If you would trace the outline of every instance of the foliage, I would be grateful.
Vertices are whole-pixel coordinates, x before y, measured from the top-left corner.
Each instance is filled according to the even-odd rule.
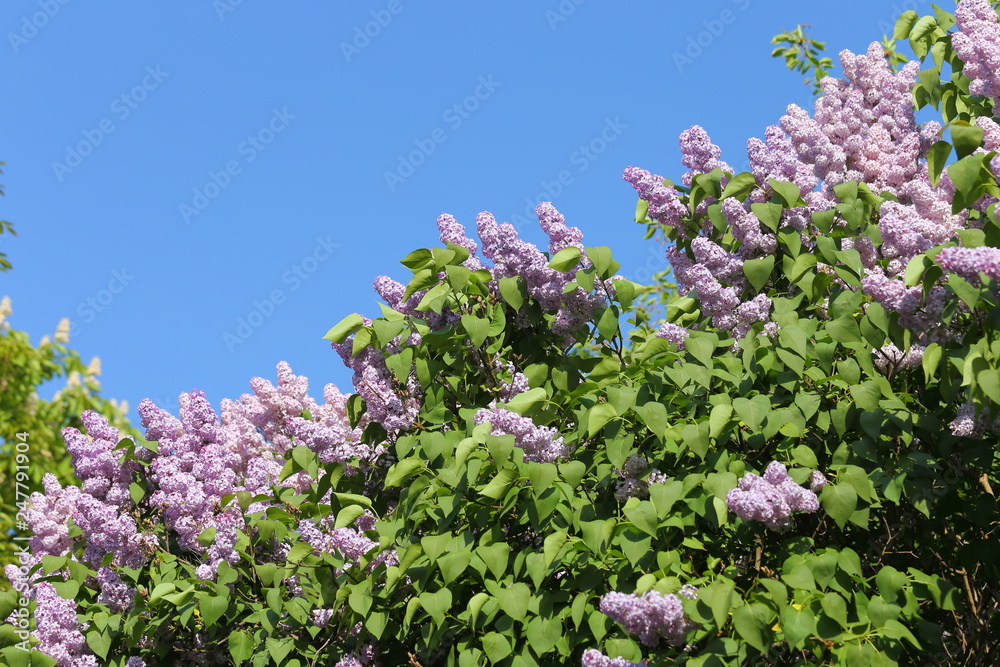
[[[86,626],[64,629],[58,649],[118,667],[147,664],[356,665],[622,665],[633,663],[704,665],[994,665],[1000,640],[1000,512],[993,487],[1000,476],[997,440],[1000,393],[1000,221],[997,217],[1000,128],[992,119],[995,100],[968,92],[987,71],[967,67],[1000,45],[986,0],[962,0],[957,30],[976,35],[972,49],[955,38],[955,16],[903,14],[892,37],[908,41],[918,59],[893,73],[878,42],[865,55],[841,54],[847,81],[827,80],[814,117],[795,107],[750,148],[751,172],[733,173],[701,127],[684,131],[680,141],[687,171],[676,184],[631,166],[624,176],[641,194],[636,219],[665,236],[679,294],[668,303],[665,326],[655,332],[635,305],[641,286],[616,278],[617,264],[606,247],[586,247],[549,204],[539,206],[539,220],[551,240],[547,256],[483,213],[477,221],[483,256],[449,215],[439,219],[443,247],[416,250],[401,261],[413,276],[405,286],[380,277],[381,317],[347,316],[326,335],[355,373],[356,394],[346,397],[328,385],[320,405],[285,365],[276,386],[255,378],[252,394],[223,404],[220,418],[197,392],[182,397],[179,420],[147,403],[141,409],[150,447],[126,440],[90,417],[91,461],[101,461],[103,483],[92,493],[48,483],[29,511],[38,540],[34,634],[50,656],[57,650],[45,615],[72,599]],[[930,105],[944,122],[917,125],[912,112]],[[28,664],[22,649],[3,649],[10,664]]]
[[[36,345],[31,342],[28,333],[11,328],[7,318],[11,315],[10,299],[4,298],[0,304],[0,437],[0,451],[4,464],[0,469],[0,488],[4,489],[0,503],[0,532],[6,536],[15,531],[18,510],[26,503],[31,490],[40,488],[43,475],[52,472],[63,484],[79,484],[62,440],[61,430],[66,427],[81,427],[80,414],[87,410],[93,410],[112,419],[114,424],[126,433],[137,435],[125,418],[126,406],[100,397],[100,362],[96,357],[85,365],[76,351],[69,347],[69,322],[63,319],[53,337],[46,336]],[[19,545],[10,539],[0,542],[0,565],[14,563]],[[39,391],[43,386],[54,394],[51,399],[39,398]],[[62,387],[57,384],[57,378],[66,378]],[[0,587],[8,589],[6,581]]]
[[[811,84],[816,94],[821,93],[820,81],[829,74],[833,64],[831,59],[820,55],[825,51],[826,43],[811,39],[805,29],[812,26],[805,24],[800,24],[790,31],[785,31],[773,37],[771,43],[787,46],[778,46],[772,52],[771,56],[784,58],[787,68],[806,75],[812,72],[812,80]],[[804,83],[810,83],[809,79],[805,79]]]

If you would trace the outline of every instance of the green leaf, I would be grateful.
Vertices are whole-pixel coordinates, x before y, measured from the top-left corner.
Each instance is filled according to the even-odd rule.
[[[837,592],[828,592],[821,600],[821,606],[824,612],[831,618],[835,620],[840,624],[842,628],[847,628],[847,608],[845,600]]]
[[[94,653],[104,659],[106,659],[111,645],[111,638],[107,633],[94,630],[90,630],[86,635],[87,644]]]
[[[399,262],[410,270],[416,270],[424,267],[428,264],[432,262],[432,253],[430,249],[417,249],[410,253]]]
[[[1000,374],[994,369],[990,368],[979,372],[976,377],[977,385],[994,403],[1000,403]]]
[[[265,642],[265,645],[269,654],[274,660],[276,665],[284,665],[286,657],[294,647],[294,640],[290,637],[277,638],[273,637],[268,637]]]
[[[203,622],[206,627],[213,625],[225,614],[229,606],[229,602],[228,595],[214,596],[206,595],[199,600],[199,607]],[[228,589],[224,588],[228,594]]]
[[[460,550],[443,555],[437,559],[437,565],[441,572],[445,584],[449,584],[460,576],[468,566],[471,560],[472,552],[467,550]]]
[[[881,397],[881,392],[878,381],[873,380],[867,380],[860,384],[852,385],[849,390],[855,402],[862,410],[869,411],[876,411],[879,407],[879,401]]]
[[[977,125],[962,125],[960,121],[950,126],[950,130],[956,153],[958,159],[966,157],[982,146],[984,132],[983,128]]]
[[[612,405],[608,403],[597,403],[591,409],[588,414],[587,422],[588,426],[588,433],[590,437],[594,436],[613,418],[617,417],[617,413]]]
[[[519,582],[507,587],[503,587],[498,590],[495,596],[500,605],[501,610],[508,615],[516,620],[520,621],[524,620],[528,610],[531,594],[527,585],[523,583]]]
[[[362,316],[356,313],[354,313],[342,319],[338,324],[331,328],[323,338],[331,341],[335,343],[343,343],[349,335],[353,333],[364,324]]]
[[[510,642],[504,635],[495,632],[491,632],[482,637],[483,649],[487,656],[493,664],[499,663],[513,651]]]
[[[229,635],[228,642],[228,646],[230,654],[236,665],[240,665],[249,659],[253,654],[255,644],[250,634],[244,630],[235,630]]]
[[[840,528],[844,527],[857,507],[858,496],[854,488],[848,484],[828,484],[821,492],[820,500],[823,507]]]
[[[797,649],[802,647],[806,639],[815,632],[815,620],[813,614],[807,610],[802,610],[790,606],[782,608],[780,616],[780,628],[790,646]]]
[[[540,387],[536,387],[525,392],[520,393],[507,403],[505,407],[509,410],[523,416],[534,409],[543,405],[548,399],[545,389]]]
[[[501,296],[504,300],[512,309],[516,311],[520,310],[527,298],[526,279],[522,276],[517,276],[513,277],[507,277],[499,279],[499,287]]]
[[[626,516],[633,525],[655,538],[658,526],[658,519],[656,511],[653,506],[649,501],[630,498],[623,508]]]
[[[727,183],[726,187],[722,191],[720,199],[725,199],[731,197],[739,197],[747,194],[756,188],[756,180],[752,173],[748,172],[743,172],[733,176]]]
[[[299,563],[304,558],[314,552],[310,543],[300,542],[291,547],[286,555],[286,561],[289,563]]]
[[[425,592],[420,594],[420,604],[434,620],[439,625],[444,625],[445,615],[451,607],[451,591],[446,588],[431,593]]]
[[[756,259],[745,260],[743,264],[743,271],[748,280],[755,290],[759,292],[767,282],[774,267],[775,259],[773,255],[768,256]]]
[[[798,186],[791,182],[783,181],[779,181],[770,177],[768,181],[774,191],[784,202],[786,207],[790,208],[795,206],[801,196],[801,190]]]
[[[490,324],[488,320],[467,314],[461,316],[461,322],[473,345],[478,348],[482,347],[488,335]]]
[[[892,37],[893,40],[903,40],[909,38],[913,26],[919,18],[919,14],[913,10],[907,10],[900,15],[895,24]]]
[[[930,179],[933,186],[936,187],[939,181],[941,174],[950,155],[952,147],[947,141],[939,140],[930,147],[927,157],[928,170]]]
[[[506,572],[510,553],[510,546],[503,542],[499,542],[488,546],[483,546],[476,549],[475,553],[486,565],[495,578],[499,579],[503,578]]]
[[[597,271],[599,276],[605,279],[609,278],[619,270],[620,264],[613,259],[611,249],[606,246],[599,246],[597,247],[587,247],[586,252],[588,257]]]
[[[548,267],[560,272],[566,273],[576,268],[580,262],[582,255],[581,250],[575,246],[571,246],[561,250],[553,256],[549,262]]]
[[[749,644],[763,653],[766,649],[764,637],[762,630],[754,614],[749,606],[742,606],[733,611],[733,625],[738,634]]]
[[[398,486],[425,467],[425,462],[423,459],[410,457],[399,461],[391,466],[386,474],[384,486],[388,488]]]
[[[504,496],[509,488],[518,477],[516,469],[512,468],[505,468],[500,470],[494,478],[479,493],[484,496],[498,500]]]

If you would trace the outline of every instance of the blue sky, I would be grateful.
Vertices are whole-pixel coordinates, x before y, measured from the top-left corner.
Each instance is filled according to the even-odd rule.
[[[480,210],[522,225],[522,234],[540,243],[536,220],[526,214],[538,201],[551,200],[584,235],[585,245],[610,245],[626,276],[641,283],[665,265],[661,248],[642,240],[642,229],[631,221],[636,197],[620,173],[633,164],[676,179],[682,172],[676,136],[695,122],[705,127],[734,168],[746,165],[745,141],[779,119],[788,103],[811,104],[810,90],[770,54],[772,35],[805,22],[834,55],[844,47],[858,53],[883,35],[905,8],[929,13],[931,3],[909,0],[824,3],[741,0],[599,2],[595,0],[477,2],[397,0],[267,3],[226,0],[174,3],[7,0],[0,9],[0,64],[7,93],[1,108],[5,197],[0,202],[0,217],[14,222],[18,237],[0,239],[15,269],[0,276],[0,291],[13,299],[12,325],[38,339],[66,316],[74,323],[72,344],[85,358],[102,357],[104,395],[136,404],[146,396],[175,411],[178,393],[202,388],[213,402],[248,391],[251,376],[272,377],[281,359],[309,378],[315,397],[329,381],[348,391],[351,375],[321,336],[347,313],[378,313],[372,279],[384,273],[405,281],[408,271],[397,262],[412,249],[437,245],[436,216],[447,211],[471,229]]]

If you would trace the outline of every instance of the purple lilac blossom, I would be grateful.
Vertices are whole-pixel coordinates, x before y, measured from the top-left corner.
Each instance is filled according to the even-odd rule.
[[[696,626],[685,615],[680,599],[674,594],[665,595],[655,591],[649,591],[642,595],[611,592],[602,597],[599,607],[600,611],[619,624],[630,634],[637,636],[644,645],[652,647],[657,646],[661,638],[675,646],[683,644],[686,633]]]
[[[333,343],[333,348],[339,353],[345,364],[354,371],[352,381],[355,389],[364,399],[369,420],[379,423],[389,434],[407,430],[415,423],[420,410],[422,393],[415,375],[411,374],[408,378],[405,386],[400,386],[393,373],[387,368],[383,351],[367,345],[354,356],[353,351],[354,336],[339,344]],[[371,324],[370,320],[365,320],[366,325]]]
[[[820,492],[827,484],[827,480],[823,473],[817,470],[812,472],[810,476],[810,490],[816,493]]]
[[[62,434],[76,474],[82,481],[81,490],[100,500],[122,509],[132,505],[129,489],[134,473],[140,468],[137,461],[120,462],[124,452],[114,450],[122,436],[118,430],[110,425],[105,417],[88,409],[81,414],[81,420],[88,430],[86,435],[72,427],[63,428]],[[143,452],[152,453],[141,447],[136,450],[139,455]]]
[[[689,330],[678,325],[668,322],[664,322],[659,328],[655,336],[663,338],[676,345],[678,350],[685,350],[685,340],[691,335]]]
[[[729,509],[745,521],[761,521],[772,530],[783,531],[791,525],[790,515],[794,512],[816,512],[819,507],[818,499],[814,492],[799,486],[788,476],[786,467],[778,461],[773,461],[768,465],[763,477],[749,472],[739,480],[738,487],[729,492],[726,499]]]
[[[706,131],[699,125],[694,125],[680,133],[679,140],[683,165],[689,169],[682,177],[682,181],[685,186],[691,186],[694,175],[705,174],[719,168],[724,172],[732,173],[732,168],[725,162],[719,159],[721,155],[721,149],[711,142],[710,138]],[[722,181],[723,188],[728,179],[724,177]]]
[[[947,272],[954,273],[977,285],[980,284],[980,273],[984,273],[994,280],[1000,280],[1000,249],[986,246],[974,247],[976,248],[954,247],[945,248],[938,254],[937,259],[943,269]]]
[[[454,217],[449,214],[443,213],[437,218],[437,224],[442,242],[449,242],[467,249],[471,255],[462,264],[473,271],[484,268],[481,260],[477,257],[478,247],[477,243],[466,235],[466,228],[456,221]]]
[[[648,202],[648,214],[653,220],[683,232],[683,219],[687,212],[687,207],[681,202],[678,191],[674,187],[665,185],[662,177],[640,168],[630,166],[625,169],[623,178],[633,186],[641,199]]]
[[[38,584],[35,591],[37,604],[35,611],[36,628],[33,634],[40,642],[34,649],[55,659],[58,667],[78,667],[84,665],[97,665],[96,660],[89,650],[82,632],[87,627],[81,625],[77,618],[74,602],[60,597],[51,583],[43,582]]]
[[[475,414],[474,423],[480,425],[489,422],[492,426],[492,435],[514,435],[516,445],[524,451],[524,460],[532,462],[554,462],[569,456],[569,449],[554,427],[536,426],[531,419],[502,408],[482,408]]]
[[[807,203],[825,208],[834,200],[833,187],[851,180],[864,181],[877,194],[886,191],[898,196],[900,187],[914,177],[919,169],[924,140],[916,123],[910,94],[919,70],[919,61],[910,61],[897,73],[893,73],[884,58],[882,46],[875,41],[864,55],[857,55],[845,50],[839,54],[845,75],[844,80],[827,77],[821,82],[823,93],[816,103],[814,117],[796,105],[790,105],[780,127],[789,135],[801,160],[813,166],[815,176],[824,182],[818,196],[806,196]]]
[[[955,52],[964,63],[963,74],[970,79],[969,94],[990,97],[996,107],[1000,98],[1000,28],[998,24],[996,11],[988,0],[960,0],[955,12],[955,19],[958,30],[953,34],[951,42]]]
[[[646,661],[641,661],[637,663],[618,657],[612,658],[594,649],[589,649],[584,652],[581,663],[582,667],[646,667]]]

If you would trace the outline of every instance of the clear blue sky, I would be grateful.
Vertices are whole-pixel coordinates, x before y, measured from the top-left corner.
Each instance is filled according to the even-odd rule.
[[[29,331],[36,342],[66,316],[75,323],[72,344],[85,357],[102,357],[104,395],[136,403],[146,396],[175,411],[178,393],[202,388],[213,402],[248,391],[251,376],[272,377],[280,359],[309,377],[316,397],[327,381],[349,390],[351,376],[321,336],[348,312],[378,313],[372,278],[385,273],[405,281],[409,273],[397,261],[414,248],[437,245],[436,216],[449,211],[470,228],[482,209],[515,223],[536,201],[551,200],[584,235],[585,245],[611,245],[625,275],[640,282],[665,265],[660,248],[641,240],[642,229],[631,221],[636,196],[620,174],[632,164],[672,177],[682,174],[676,135],[693,123],[704,125],[733,167],[745,166],[745,141],[779,119],[787,103],[810,104],[810,90],[771,55],[770,36],[804,22],[831,51],[862,51],[907,8],[929,13],[931,3],[912,0],[819,2],[744,0],[598,2],[594,0],[483,2],[384,0],[368,2],[86,2],[65,0],[6,0],[0,10],[0,53],[5,91],[2,113],[4,173],[0,217],[14,222],[19,237],[0,239],[15,269],[0,276],[0,293],[13,297],[13,327]],[[523,233],[536,242],[541,238],[533,217]]]

